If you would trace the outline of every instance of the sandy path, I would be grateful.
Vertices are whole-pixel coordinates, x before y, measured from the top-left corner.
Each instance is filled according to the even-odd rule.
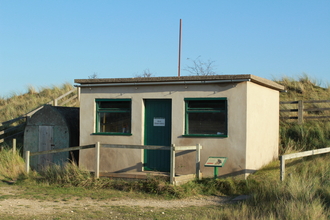
[[[162,208],[172,208],[193,206],[216,205],[222,204],[230,201],[230,198],[226,197],[210,196],[205,197],[195,197],[186,199],[166,200],[144,199],[111,199],[98,201],[94,199],[86,198],[72,199],[64,201],[48,201],[24,199],[20,199],[8,198],[0,200],[0,213],[14,215],[38,215],[55,213],[62,212],[71,212],[76,209],[82,209],[89,210],[87,209],[100,210],[106,207],[115,206],[143,207]],[[0,195],[15,195],[18,191],[16,192],[9,187],[0,187]]]

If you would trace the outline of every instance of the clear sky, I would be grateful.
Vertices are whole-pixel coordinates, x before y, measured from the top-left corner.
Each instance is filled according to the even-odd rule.
[[[124,0],[46,0],[20,0],[0,0],[0,97],[7,97],[14,93],[24,93],[30,84],[36,88],[61,85],[66,82],[73,84],[74,79],[84,79],[96,73],[99,78],[119,78],[133,77],[147,69],[155,76],[177,76],[178,59],[179,22],[182,18],[182,52],[181,75],[191,75],[183,69],[192,64],[191,59],[199,58],[203,61],[213,60],[217,74],[252,74],[269,79],[279,78],[283,76],[296,77],[304,73],[324,83],[330,83],[330,0],[324,0],[255,0],[207,1],[195,0],[136,0],[132,1]]]

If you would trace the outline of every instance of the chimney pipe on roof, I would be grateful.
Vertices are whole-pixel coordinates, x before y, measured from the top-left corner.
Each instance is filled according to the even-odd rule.
[[[178,77],[180,77],[181,59],[181,37],[182,23],[182,19],[180,19],[179,35],[179,50],[178,65]]]

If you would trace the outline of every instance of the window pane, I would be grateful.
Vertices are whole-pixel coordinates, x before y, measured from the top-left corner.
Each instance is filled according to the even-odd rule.
[[[107,132],[126,133],[130,133],[131,129],[131,121],[130,112],[118,113],[114,112],[114,113],[109,112],[107,113],[99,113],[98,118],[99,116],[99,132]]]
[[[130,109],[130,105],[131,103],[127,101],[101,101],[103,102],[99,102],[99,108],[101,109],[105,108],[106,109]]]
[[[189,129],[188,130],[189,134],[227,134],[226,117],[226,113],[222,113],[218,112],[220,113],[188,113],[188,120],[189,126],[188,124]]]
[[[224,101],[214,100],[201,100],[197,101],[189,101],[188,104],[188,109],[190,110],[199,109],[204,110],[202,109],[209,110],[216,110],[225,109],[225,103]]]

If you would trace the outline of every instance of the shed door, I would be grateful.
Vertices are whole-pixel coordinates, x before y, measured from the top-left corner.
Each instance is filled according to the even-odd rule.
[[[52,149],[53,141],[53,127],[51,126],[39,126],[39,151],[45,151],[50,150]],[[52,164],[52,154],[45,154],[39,156],[38,167],[50,165],[51,162]]]
[[[164,99],[162,100],[145,100],[145,137],[144,144],[147,145],[171,146],[171,100]],[[144,170],[154,170],[166,172],[169,172],[170,168],[170,150],[144,150]]]

